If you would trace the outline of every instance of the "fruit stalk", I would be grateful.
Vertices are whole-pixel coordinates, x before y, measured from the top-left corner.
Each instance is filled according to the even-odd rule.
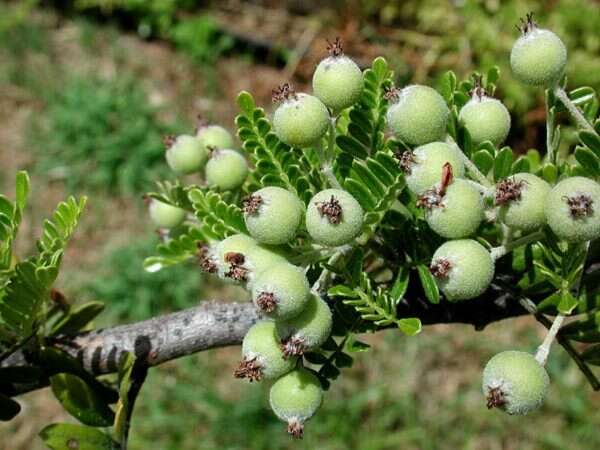
[[[537,360],[540,365],[544,366],[547,360],[550,350],[552,344],[563,322],[564,322],[565,316],[559,313],[555,318],[542,344],[538,348],[535,355],[535,359]]]
[[[496,260],[507,254],[516,248],[527,244],[541,240],[545,237],[544,231],[537,231],[532,233],[511,241],[503,245],[496,247],[492,248],[490,252],[493,260]]]
[[[556,86],[553,91],[554,95],[560,100],[567,109],[570,114],[576,122],[578,126],[584,129],[593,133],[597,136],[600,137],[593,127],[578,108],[576,106],[569,98],[567,94],[563,88],[559,86]]]
[[[337,116],[335,116],[330,118],[328,133],[328,145],[323,165],[323,171],[331,188],[338,189],[344,189],[338,181],[333,171],[332,162],[335,157],[335,146],[336,128]]]

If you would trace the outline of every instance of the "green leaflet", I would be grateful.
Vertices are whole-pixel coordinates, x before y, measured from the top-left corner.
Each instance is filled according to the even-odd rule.
[[[196,216],[202,223],[202,232],[208,239],[219,240],[223,239],[228,236],[239,233],[247,233],[246,228],[241,209],[236,205],[225,202],[221,194],[205,189],[196,187],[190,190],[188,195],[193,207]]]

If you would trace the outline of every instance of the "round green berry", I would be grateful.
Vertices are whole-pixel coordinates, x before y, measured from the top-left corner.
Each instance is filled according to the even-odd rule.
[[[235,372],[236,378],[247,378],[251,381],[259,381],[262,379],[275,379],[291,371],[296,365],[297,358],[286,358],[283,353],[274,322],[269,320],[266,320],[258,322],[250,328],[243,340],[242,347],[242,361],[239,367]]]
[[[241,186],[244,182],[248,174],[248,166],[246,160],[241,154],[234,150],[224,149],[215,149],[212,153],[206,167],[205,173],[207,182],[211,185],[217,186],[220,190],[232,190]]]
[[[173,139],[167,139],[167,144],[166,159],[169,166],[172,170],[178,174],[190,174],[199,171],[204,165],[208,157],[208,152],[196,137],[187,135],[181,135]]]
[[[196,135],[199,141],[207,151],[211,148],[216,148],[223,149],[232,148],[234,144],[233,139],[228,130],[218,125],[206,125],[198,128]]]
[[[184,221],[186,214],[185,210],[154,199],[151,199],[149,207],[149,213],[151,218],[155,225],[161,228],[166,228],[168,229],[176,227]]]
[[[285,375],[277,380],[271,387],[269,399],[271,408],[277,417],[288,424],[288,433],[297,438],[301,438],[303,434],[304,423],[314,415],[321,405],[323,397],[323,391],[319,379],[311,372],[303,368],[299,368]]]
[[[589,241],[600,237],[600,185],[593,180],[583,177],[572,177],[560,181],[548,194],[545,205],[545,214],[547,222],[554,233],[560,238],[573,243]]]
[[[495,189],[495,204],[499,206],[498,213],[498,219],[511,228],[528,232],[538,229],[545,225],[546,221],[544,210],[546,199],[551,189],[549,184],[541,178],[529,173],[518,173],[498,183]]]
[[[307,147],[314,144],[323,137],[327,130],[330,123],[330,117],[326,106],[316,97],[302,93],[289,93],[283,95],[281,102],[274,114],[273,123],[275,133],[282,142],[294,147]]]
[[[306,227],[309,234],[316,243],[328,246],[340,246],[353,240],[361,232],[364,215],[362,207],[348,192],[338,189],[329,189],[317,193],[309,202],[306,215]]]
[[[248,250],[244,267],[248,270],[247,276],[248,286],[251,288],[256,279],[266,272],[270,271],[275,267],[288,264],[287,260],[281,255],[258,245]]]
[[[314,94],[328,107],[335,112],[340,111],[353,105],[359,98],[363,88],[363,78],[361,70],[353,60],[343,55],[333,56],[333,55],[319,62],[313,76],[312,83]]]
[[[460,109],[459,118],[467,129],[474,144],[477,145],[485,141],[490,141],[497,146],[503,143],[508,135],[510,129],[511,121],[510,115],[506,107],[499,100],[485,96],[480,97],[476,95]]]
[[[450,239],[462,238],[470,236],[476,231],[484,217],[484,205],[480,190],[470,181],[455,178],[443,191],[439,185],[424,193],[419,199],[418,204],[425,208],[425,217],[428,224],[438,235]]]
[[[488,408],[497,407],[512,415],[523,415],[539,408],[543,402],[549,388],[549,377],[543,366],[529,353],[518,351],[504,351],[491,358],[484,369],[482,388],[487,401]]]
[[[417,85],[411,85],[404,88],[395,94],[390,95],[393,101],[387,112],[387,121],[388,125],[398,138],[410,146],[417,146],[436,141],[442,140],[446,134],[446,128],[449,116],[449,110],[442,96],[435,90],[427,86]]]
[[[510,54],[510,63],[513,73],[518,80],[526,84],[537,86],[551,86],[557,83],[563,74],[567,63],[567,50],[561,39],[551,31],[537,28],[530,18],[523,28],[523,34],[515,43]]]
[[[400,163],[401,167],[404,172],[408,188],[414,193],[418,195],[422,194],[427,190],[441,182],[443,168],[448,162],[452,168],[452,172],[455,178],[460,178],[464,176],[464,164],[460,149],[455,145],[450,144],[443,142],[434,142],[417,147],[414,151],[405,151],[400,158]]]
[[[264,187],[243,200],[243,209],[246,226],[250,234],[260,243],[277,245],[286,243],[292,240],[295,236],[304,214],[304,205],[296,195],[281,187]]]
[[[289,320],[276,322],[278,333],[283,343],[283,350],[285,354],[290,356],[301,355],[308,351],[311,351],[317,348],[326,341],[330,334],[332,325],[332,314],[330,309],[326,302],[318,296],[314,295],[310,295],[305,308],[299,315]]]
[[[255,305],[264,315],[279,320],[287,320],[299,315],[305,308],[309,300],[310,290],[310,286],[304,271],[302,268],[287,263],[272,266],[271,268],[261,273],[253,284],[252,289],[252,298]]]
[[[446,242],[437,249],[433,256],[430,271],[434,276],[439,287],[449,301],[465,300],[477,297],[486,291],[494,276],[494,263],[490,254],[484,247],[475,240],[464,239]]]

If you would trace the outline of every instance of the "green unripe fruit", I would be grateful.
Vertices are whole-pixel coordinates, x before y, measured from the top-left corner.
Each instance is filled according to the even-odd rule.
[[[450,163],[454,177],[459,178],[464,177],[464,164],[460,149],[454,145],[443,142],[433,142],[418,147],[412,152],[408,151],[404,152],[400,158],[400,165],[405,174],[405,178],[409,189],[414,193],[418,195],[422,194],[427,190],[440,183],[442,175],[442,169],[446,163]]]
[[[305,308],[299,315],[289,320],[276,322],[278,333],[283,343],[283,351],[287,356],[301,355],[308,351],[314,350],[326,341],[330,334],[332,325],[332,314],[330,309],[326,302],[321,298],[315,295],[310,295]]]
[[[504,351],[492,357],[485,367],[483,374],[483,392],[486,397],[488,408],[497,407],[512,415],[523,415],[539,408],[543,402],[549,388],[549,378],[547,372],[531,354],[519,351]]]
[[[234,374],[237,378],[247,378],[251,381],[259,381],[262,379],[275,379],[289,372],[295,367],[297,358],[285,358],[281,348],[281,344],[278,337],[274,321],[265,320],[258,322],[250,328],[243,340],[242,347],[242,361],[239,367]]]
[[[309,234],[315,242],[328,246],[340,246],[353,240],[361,232],[364,215],[362,207],[348,192],[338,189],[329,189],[317,193],[309,202],[306,215],[306,227]]]
[[[281,141],[291,146],[298,147],[307,147],[314,144],[323,137],[327,130],[330,123],[330,117],[326,106],[316,97],[306,94],[289,92],[289,86],[279,89],[284,93],[276,94],[281,96],[276,98],[281,102],[274,114],[273,123],[275,133]]]
[[[297,316],[303,311],[309,301],[310,289],[309,283],[303,269],[289,264],[281,264],[273,266],[269,269],[261,273],[253,284],[252,291],[252,298],[255,305],[264,315],[279,320],[287,320]]]
[[[323,392],[319,379],[311,372],[303,368],[300,368],[285,375],[277,380],[272,386],[270,390],[270,406],[277,417],[288,424],[288,433],[297,438],[302,438],[303,434],[304,423],[314,415],[321,405],[323,397]]]
[[[449,301],[465,300],[477,297],[486,291],[494,276],[494,262],[489,252],[475,240],[465,239],[461,240],[448,241],[438,248],[433,256],[430,271],[434,276],[439,287]]]
[[[166,140],[167,147],[166,156],[167,163],[172,170],[178,174],[190,174],[199,171],[204,165],[208,157],[208,152],[196,137],[186,135],[182,135],[175,138],[169,137]]]
[[[206,179],[209,184],[216,186],[222,190],[232,190],[241,186],[244,182],[248,174],[248,166],[244,157],[235,150],[223,149],[215,149],[212,153],[206,167]]]
[[[565,45],[557,35],[548,30],[537,28],[529,15],[528,19],[522,28],[523,35],[515,42],[511,52],[510,62],[513,73],[518,80],[526,84],[537,86],[551,86],[557,83],[563,74],[567,63],[567,51]]]
[[[435,90],[427,86],[417,85],[409,85],[390,97],[395,101],[389,108],[387,114],[387,121],[388,125],[398,138],[407,144],[414,146],[422,145],[435,141],[443,140],[446,133],[446,128],[449,116],[449,110],[442,96]]]
[[[218,125],[207,125],[199,127],[196,136],[201,144],[202,144],[207,151],[211,148],[217,148],[222,149],[233,148],[234,143],[231,135],[228,130]]]
[[[600,237],[600,185],[593,180],[583,177],[573,177],[562,180],[549,192],[545,205],[545,214],[547,222],[554,233],[560,238],[573,243],[589,241]]]
[[[289,264],[284,257],[274,252],[257,245],[254,247],[248,250],[244,267],[248,269],[247,278],[249,288],[251,288],[255,280],[265,272],[271,271],[275,267]]]
[[[511,121],[510,115],[507,109],[499,100],[485,96],[480,97],[476,95],[460,109],[459,118],[469,132],[473,143],[477,145],[485,141],[490,141],[497,146],[503,143],[508,135],[510,129]]]
[[[551,189],[549,184],[544,180],[530,173],[518,173],[504,180],[497,184],[495,192],[495,204],[499,206],[498,213],[498,218],[506,225],[511,228],[528,232],[538,229],[545,225],[546,221],[544,209],[547,197]]]
[[[267,187],[257,191],[245,199],[243,203],[244,219],[249,233],[260,243],[276,245],[286,243],[292,240],[295,236],[304,214],[304,205],[296,195],[280,187]]]
[[[331,56],[321,61],[318,65],[313,75],[312,84],[314,93],[324,104],[335,112],[340,111],[353,105],[359,98],[363,88],[363,76],[361,71],[357,64],[351,59],[343,55]]]
[[[484,217],[484,205],[480,190],[470,181],[458,179],[452,181],[442,194],[439,186],[428,191],[419,198],[418,204],[425,208],[425,217],[428,224],[438,235],[450,239],[463,238],[471,235],[476,231]]]
[[[149,207],[149,212],[151,219],[155,225],[161,228],[166,228],[168,229],[173,228],[179,225],[184,221],[186,214],[185,210],[154,199],[151,199]]]

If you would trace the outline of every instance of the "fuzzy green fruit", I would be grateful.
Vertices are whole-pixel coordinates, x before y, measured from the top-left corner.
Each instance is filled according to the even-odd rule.
[[[172,141],[167,142],[168,147],[166,153],[166,159],[169,166],[172,170],[178,174],[190,174],[199,171],[204,165],[208,157],[208,152],[196,137],[185,135],[180,135]]]
[[[310,287],[308,280],[303,269],[290,264],[273,265],[271,268],[261,273],[253,284],[252,289],[252,298],[254,303],[261,313],[277,320],[287,320],[297,316],[303,311],[309,301]]]
[[[220,190],[232,190],[241,186],[244,182],[248,174],[248,166],[246,161],[242,155],[235,150],[223,149],[218,149],[213,151],[207,164],[205,173],[207,182],[211,185],[217,186]]]
[[[255,192],[244,200],[244,219],[249,233],[260,243],[276,245],[286,243],[292,240],[295,236],[304,214],[304,205],[296,195],[280,187],[266,187]]]
[[[538,229],[544,226],[546,222],[546,218],[544,210],[546,200],[551,188],[549,184],[541,178],[529,173],[518,173],[504,180],[497,184],[495,192],[495,204],[499,206],[498,213],[498,218],[508,227],[528,232]]]
[[[331,56],[321,61],[318,65],[313,75],[312,84],[314,93],[324,104],[335,112],[338,112],[353,105],[357,101],[361,94],[363,87],[363,76],[361,71],[357,64],[351,59],[343,55],[338,56]]]
[[[446,128],[449,116],[449,110],[443,98],[437,91],[430,87],[421,85],[410,85],[399,91],[395,96],[395,101],[389,108],[387,114],[387,121],[388,125],[398,138],[407,144],[413,146],[423,145],[435,141],[443,140],[446,133]]]
[[[477,297],[486,291],[494,276],[494,263],[490,254],[484,247],[475,240],[464,239],[446,242],[437,249],[433,256],[430,270],[434,276],[439,287],[449,301],[466,300]]]
[[[469,132],[473,143],[477,145],[485,141],[490,141],[497,146],[503,143],[508,135],[510,129],[511,121],[510,115],[506,107],[499,100],[485,96],[480,97],[476,95],[460,109],[459,118]]]
[[[166,228],[168,229],[176,227],[184,221],[186,214],[185,210],[154,199],[151,199],[149,207],[149,212],[151,219],[155,225],[161,228]]]
[[[303,434],[304,423],[314,415],[321,405],[323,397],[323,391],[319,379],[311,372],[303,368],[300,368],[285,375],[277,380],[272,386],[270,390],[270,406],[278,418],[288,424],[288,433],[297,438],[301,438]]]
[[[302,93],[288,93],[274,113],[273,124],[274,130],[279,139],[283,142],[294,147],[307,147],[313,145],[325,135],[330,123],[330,117],[326,106],[316,97]]]
[[[196,135],[199,141],[207,151],[211,148],[224,149],[233,148],[234,143],[231,135],[228,130],[218,125],[206,125],[198,128]]]
[[[291,371],[296,366],[297,358],[285,358],[281,348],[281,344],[279,340],[274,322],[269,320],[266,320],[258,322],[250,328],[243,340],[242,347],[242,361],[239,367],[235,372],[236,378],[247,378],[251,381],[259,381],[262,379],[275,379]]]
[[[547,222],[554,233],[562,239],[574,243],[589,241],[600,237],[600,185],[593,180],[583,177],[572,177],[560,181],[548,194],[545,205],[545,213]]]
[[[270,271],[275,267],[289,264],[285,258],[281,255],[258,245],[248,250],[245,265],[248,271],[247,279],[249,288],[251,289],[256,279],[266,272]]]
[[[306,215],[306,227],[309,234],[316,243],[328,246],[340,246],[353,240],[361,232],[364,215],[362,207],[348,192],[338,189],[328,189],[318,193],[310,200]]]
[[[414,193],[418,195],[422,194],[427,190],[440,183],[442,176],[442,169],[446,163],[450,163],[454,177],[459,178],[464,177],[464,164],[460,149],[455,145],[450,144],[443,142],[433,142],[418,147],[412,152],[408,151],[404,152],[400,158],[400,165],[404,172],[408,188]]]
[[[513,73],[518,80],[529,85],[549,87],[557,83],[563,74],[567,63],[567,51],[565,45],[558,36],[549,30],[539,29],[532,24],[515,43],[511,51],[510,62]]]
[[[330,334],[332,325],[332,314],[330,308],[324,300],[315,295],[310,295],[306,306],[302,312],[297,316],[289,320],[276,322],[278,333],[283,343],[284,353],[289,356],[300,355],[317,348],[326,341]]]
[[[484,217],[484,205],[480,190],[470,181],[455,178],[441,196],[439,187],[434,188],[424,194],[419,200],[419,204],[425,207],[425,217],[428,224],[438,235],[450,239],[462,238],[470,236],[476,231]]]
[[[524,415],[539,408],[543,402],[549,388],[549,378],[547,372],[531,354],[519,351],[504,351],[491,358],[484,369],[482,389],[487,401],[488,408],[497,407],[512,415]]]

